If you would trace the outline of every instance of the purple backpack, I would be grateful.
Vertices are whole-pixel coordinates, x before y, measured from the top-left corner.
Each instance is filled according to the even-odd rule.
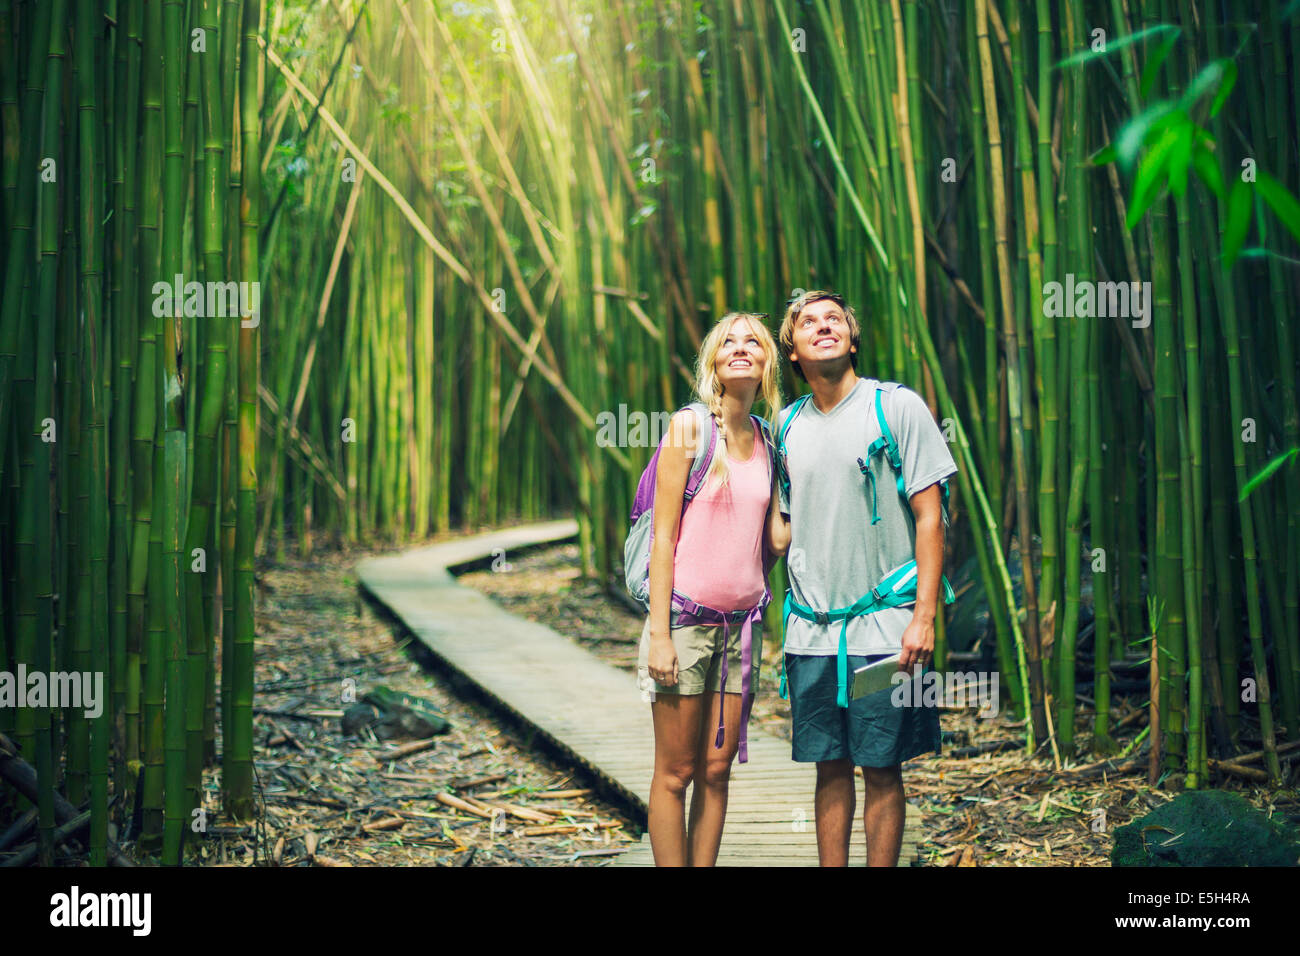
[[[763,610],[770,601],[770,591],[766,586],[763,598],[752,608],[726,612],[699,604],[674,588],[670,614],[670,627],[704,625],[723,626],[725,641],[733,624],[741,625],[742,688],[743,706],[738,753],[741,763],[747,762],[747,724],[753,697],[751,631],[753,622],[761,619]],[[649,613],[649,569],[654,520],[654,503],[658,461],[666,439],[666,434],[641,475],[630,516],[631,525],[624,545],[624,571],[627,590]],[[709,434],[707,448],[696,459],[688,474],[682,505],[682,514],[703,485],[717,445],[717,426],[712,416],[702,403],[692,403],[686,407],[695,411],[699,425],[698,435]],[[769,467],[775,467],[775,446],[769,424],[758,416],[750,415],[759,428],[768,451]],[[720,748],[724,737],[722,714],[725,708],[721,708],[715,746]],[[721,668],[722,693],[726,691],[727,657],[724,653]]]

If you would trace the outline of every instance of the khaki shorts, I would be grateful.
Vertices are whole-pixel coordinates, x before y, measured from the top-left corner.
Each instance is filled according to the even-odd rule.
[[[721,670],[724,629],[722,625],[702,625],[673,628],[670,633],[678,659],[678,684],[670,686],[660,684],[649,676],[648,669],[650,626],[647,618],[640,640],[638,659],[638,685],[644,696],[654,693],[689,695],[701,694],[707,689],[721,691]],[[731,624],[726,650],[728,670],[726,692],[741,694],[743,676],[741,650],[742,621]],[[751,658],[753,670],[750,686],[751,693],[757,692],[762,650],[762,619],[752,625]]]

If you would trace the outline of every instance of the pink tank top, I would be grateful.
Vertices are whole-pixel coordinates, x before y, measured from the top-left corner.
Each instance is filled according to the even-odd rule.
[[[697,493],[682,517],[674,559],[674,589],[700,604],[725,612],[752,608],[763,596],[765,588],[762,564],[763,533],[772,490],[768,458],[759,428],[754,424],[753,454],[743,462],[728,457],[729,474],[728,485],[724,487],[712,476]]]

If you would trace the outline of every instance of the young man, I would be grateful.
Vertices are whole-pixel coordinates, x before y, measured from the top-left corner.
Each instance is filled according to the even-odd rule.
[[[909,388],[856,375],[860,330],[853,310],[835,293],[813,291],[791,301],[780,330],[780,344],[796,371],[810,386],[812,395],[785,408],[778,420],[789,487],[782,487],[781,511],[789,521],[790,544],[787,565],[791,588],[786,604],[785,667],[792,714],[793,760],[817,763],[815,814],[820,864],[846,866],[856,803],[854,767],[861,766],[865,790],[863,813],[869,866],[897,866],[906,812],[900,762],[941,747],[937,708],[895,705],[895,701],[920,702],[919,691],[905,698],[891,689],[853,699],[850,686],[855,668],[899,653],[899,669],[917,676],[931,661],[941,581],[944,539],[943,482],[957,471],[955,463],[923,399]],[[899,453],[893,465],[877,416],[883,414]]]

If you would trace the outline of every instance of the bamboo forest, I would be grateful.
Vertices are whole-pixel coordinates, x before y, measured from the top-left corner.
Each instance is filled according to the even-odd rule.
[[[856,376],[911,389],[954,463],[940,534],[944,587],[924,661],[993,695],[994,720],[945,702],[941,749],[876,764],[853,757],[870,804],[877,768],[902,763],[901,865],[1196,865],[1190,838],[1156,848],[1149,831],[1185,832],[1162,811],[1250,829],[1258,855],[1228,865],[1300,859],[1300,199],[1300,1],[1282,0],[0,0],[0,298],[0,866],[627,865],[672,857],[654,803],[685,794],[662,764],[663,728],[632,680],[655,667],[656,613],[624,588],[642,470],[666,487],[659,440],[712,368],[718,320],[738,312],[774,343],[779,405],[752,409],[767,422],[805,393],[825,412],[814,370],[795,369],[783,320],[832,301],[855,316]],[[798,702],[784,700],[783,636],[816,619],[846,648],[841,612],[795,620],[786,591],[805,569],[767,539],[761,652],[721,662],[721,689],[745,698],[726,832],[705,856],[732,865],[828,863],[821,783],[800,755]],[[703,768],[693,781],[692,833],[709,806]],[[879,861],[869,821],[846,859]],[[930,531],[917,494],[907,515],[915,539]],[[725,738],[716,700],[701,739]],[[675,559],[650,545],[650,576]],[[742,633],[724,611],[718,641]]]

